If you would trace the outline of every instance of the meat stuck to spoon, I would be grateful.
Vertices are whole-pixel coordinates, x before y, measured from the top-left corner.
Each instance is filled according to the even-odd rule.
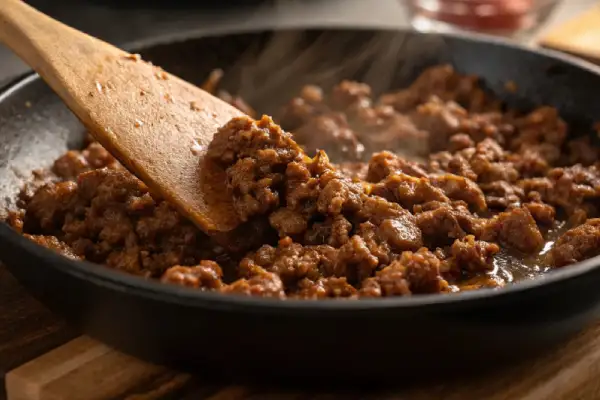
[[[195,86],[180,79],[147,62],[142,61],[139,56],[131,54],[65,25],[30,7],[20,0],[0,0],[0,39],[43,78],[90,131],[99,143],[112,153],[120,162],[158,194],[173,204],[205,232],[229,231],[238,225],[238,219],[226,189],[224,172],[206,157],[206,150],[218,128],[234,117],[244,115],[239,110]]]

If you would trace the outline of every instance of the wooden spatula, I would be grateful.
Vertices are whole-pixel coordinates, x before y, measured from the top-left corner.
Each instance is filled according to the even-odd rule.
[[[207,232],[231,230],[239,223],[225,186],[224,172],[205,158],[206,149],[217,129],[233,117],[243,115],[239,110],[204,91],[122,50],[67,26],[39,12],[19,0],[0,0],[0,39],[41,76],[91,132],[95,138],[125,166],[153,190],[176,206],[202,229]]]

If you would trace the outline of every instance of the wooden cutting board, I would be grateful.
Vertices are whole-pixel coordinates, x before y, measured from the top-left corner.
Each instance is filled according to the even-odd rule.
[[[79,337],[9,372],[6,376],[6,389],[8,400],[95,400],[116,399],[139,400],[172,399],[244,400],[255,399],[337,399],[458,400],[517,400],[595,400],[600,399],[600,323],[579,335],[554,352],[530,361],[475,380],[467,379],[461,381],[445,382],[411,389],[393,388],[365,391],[352,390],[344,393],[259,387],[218,385],[204,381],[199,377],[144,362],[114,350],[86,336]]]
[[[587,59],[596,62],[600,62],[600,3],[590,9],[558,26],[552,28],[541,37],[538,42],[542,46],[570,53]],[[575,2],[580,0],[567,0]]]

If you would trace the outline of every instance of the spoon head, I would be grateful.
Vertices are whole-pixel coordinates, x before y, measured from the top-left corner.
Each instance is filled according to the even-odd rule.
[[[237,215],[232,205],[232,199],[227,190],[225,172],[206,157],[206,150],[218,128],[234,117],[244,115],[241,111],[195,86],[167,73],[159,68],[143,61],[136,56],[119,51],[96,60],[98,66],[94,72],[80,88],[71,88],[84,110],[76,113],[100,143],[105,147],[127,168],[150,187],[152,191],[169,201],[206,232],[229,231],[239,224]]]

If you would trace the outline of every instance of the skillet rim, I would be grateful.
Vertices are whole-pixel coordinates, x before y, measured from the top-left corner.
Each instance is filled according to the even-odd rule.
[[[86,261],[72,260],[27,239],[2,222],[0,226],[0,236],[11,246],[18,247],[33,254],[36,258],[48,260],[40,268],[55,268],[74,277],[105,288],[164,302],[186,306],[226,310],[243,310],[250,308],[257,312],[278,312],[291,310],[304,313],[323,312],[332,313],[393,309],[410,309],[429,310],[460,306],[469,306],[485,300],[501,300],[543,287],[545,288],[585,276],[600,269],[600,255],[557,270],[553,270],[535,278],[517,282],[501,289],[484,289],[448,294],[424,294],[406,297],[393,297],[347,301],[326,300],[312,301],[293,299],[278,300],[249,296],[227,295],[161,283],[158,279],[146,279]],[[416,35],[456,39],[466,42],[489,44],[527,53],[534,53],[548,59],[571,65],[600,77],[600,67],[582,59],[556,51],[543,48],[534,48],[497,37],[472,33],[422,33],[403,28],[392,28],[367,25],[361,26],[343,25],[324,26],[320,24],[302,24],[279,27],[266,24],[258,28],[236,28],[216,29],[208,33],[201,30],[190,30],[132,42],[121,47],[127,49],[136,49],[210,37],[278,31],[312,30],[335,31],[373,31],[404,32]],[[0,108],[11,95],[42,79],[35,73],[29,73],[13,79],[0,89]]]

